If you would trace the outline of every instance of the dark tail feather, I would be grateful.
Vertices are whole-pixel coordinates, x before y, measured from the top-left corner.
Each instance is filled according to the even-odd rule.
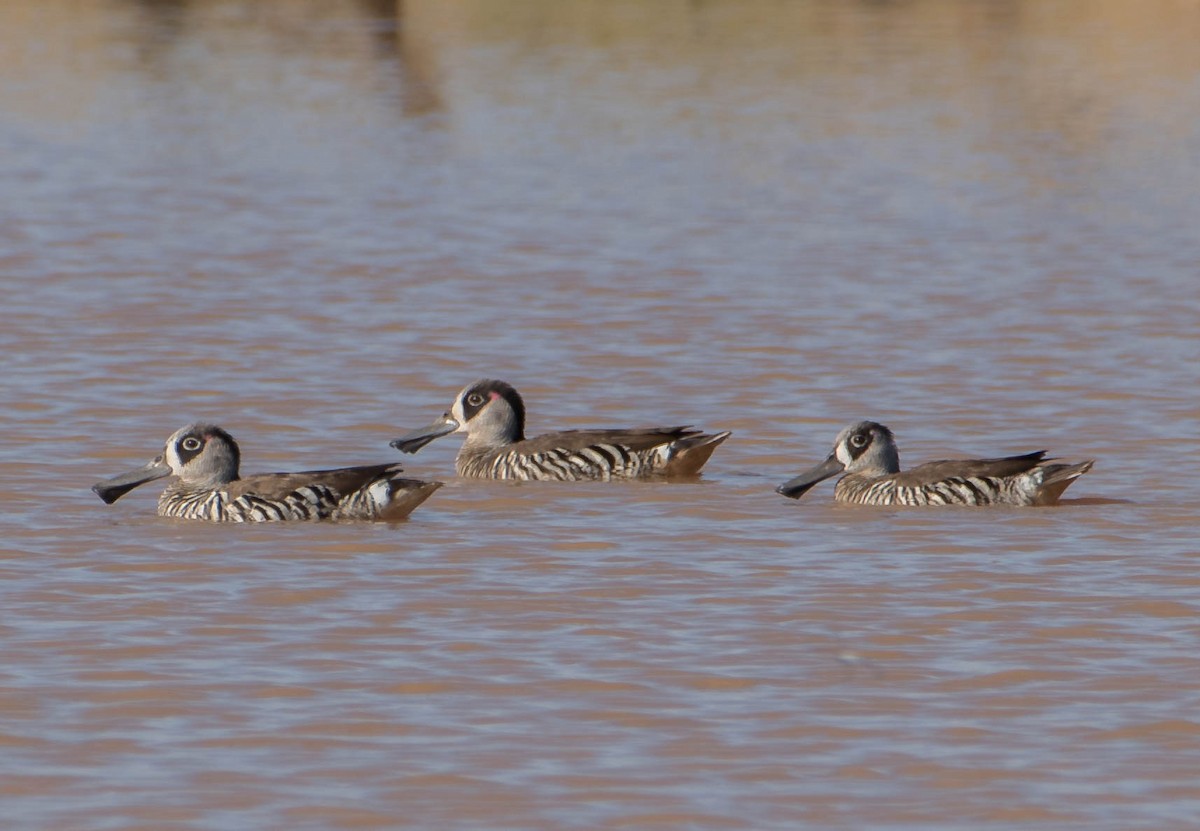
[[[1038,505],[1052,505],[1057,503],[1062,494],[1077,478],[1091,469],[1094,463],[1094,459],[1075,464],[1048,464],[1043,466],[1044,476],[1043,481],[1033,504]]]
[[[692,477],[696,476],[718,446],[732,434],[728,430],[717,434],[701,434],[679,439],[674,444],[674,453],[667,465],[664,473],[669,477]]]

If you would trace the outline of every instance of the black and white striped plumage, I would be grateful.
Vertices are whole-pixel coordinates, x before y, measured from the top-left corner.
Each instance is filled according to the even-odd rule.
[[[844,472],[834,489],[835,501],[855,504],[916,506],[931,505],[1003,505],[1026,506],[1055,504],[1063,492],[1074,480],[1092,467],[1092,460],[1076,464],[1058,464],[1044,458],[1046,451],[992,459],[935,461],[901,472],[898,453],[892,432],[882,424],[866,421],[846,428],[838,435],[833,451],[825,461],[777,488],[778,493],[798,499],[818,482]]]
[[[317,471],[258,474],[243,478],[239,476],[240,450],[229,433],[212,424],[195,423],[178,431],[169,438],[161,454],[143,467],[93,485],[93,490],[109,505],[142,483],[173,475],[178,477],[158,498],[158,515],[218,522],[245,522],[331,519],[392,520],[402,519],[435,491],[442,483],[402,478],[399,464],[384,464]]]
[[[412,454],[438,437],[459,431],[467,435],[455,462],[458,474],[465,477],[500,479],[563,481],[695,477],[713,452],[731,433],[707,434],[689,427],[581,430],[560,431],[528,439],[524,437],[525,409],[523,400],[516,390],[506,382],[486,379],[462,389],[448,412],[438,421],[392,442],[393,447]]]

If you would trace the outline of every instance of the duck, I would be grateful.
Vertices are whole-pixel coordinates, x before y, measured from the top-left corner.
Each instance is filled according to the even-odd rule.
[[[198,421],[178,430],[168,438],[161,453],[143,466],[97,483],[91,489],[108,505],[141,485],[174,475],[177,480],[167,486],[158,499],[157,512],[159,516],[215,522],[245,522],[311,520],[372,520],[391,521],[405,518],[440,487],[443,483],[401,477],[402,467],[395,463],[289,473],[266,473],[240,477],[240,448],[232,436],[218,425]]]
[[[534,481],[584,481],[589,480],[682,479],[696,478],[716,448],[732,434],[728,431],[709,433],[687,426],[616,429],[588,429],[553,432],[527,439],[525,435],[526,406],[520,394],[510,383],[484,378],[460,390],[448,411],[430,425],[414,430],[391,442],[391,447],[413,454],[437,438],[454,433],[465,433],[465,439],[456,458],[456,471],[461,477]]]
[[[851,504],[915,506],[924,505],[971,505],[1047,506],[1056,504],[1068,486],[1092,468],[1094,459],[1067,465],[1047,458],[1045,450],[998,458],[932,461],[901,472],[895,436],[888,427],[874,421],[863,421],[844,428],[837,437],[832,451],[824,461],[779,486],[775,491],[789,498],[798,499],[823,480],[842,474],[834,489],[834,501]]]

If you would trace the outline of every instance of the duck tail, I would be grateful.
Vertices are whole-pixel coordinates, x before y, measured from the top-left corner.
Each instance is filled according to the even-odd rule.
[[[1043,479],[1035,498],[1033,505],[1052,505],[1057,503],[1062,494],[1077,478],[1090,470],[1094,463],[1094,459],[1075,464],[1046,464],[1042,466]]]
[[[698,476],[701,469],[711,456],[715,449],[731,435],[728,430],[715,434],[698,434],[684,437],[675,441],[672,446],[672,454],[664,473],[669,477],[678,477],[682,478]]]

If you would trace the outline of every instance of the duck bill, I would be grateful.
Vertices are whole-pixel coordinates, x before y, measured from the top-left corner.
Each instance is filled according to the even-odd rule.
[[[431,442],[438,438],[457,431],[461,425],[457,420],[447,413],[434,423],[410,432],[390,443],[391,446],[403,452],[413,454]]]
[[[825,461],[779,486],[775,491],[789,498],[798,499],[815,485],[844,471],[846,466],[832,453]]]
[[[130,491],[145,483],[172,475],[172,470],[161,458],[157,458],[141,467],[97,483],[90,488],[107,504],[111,504]]]

